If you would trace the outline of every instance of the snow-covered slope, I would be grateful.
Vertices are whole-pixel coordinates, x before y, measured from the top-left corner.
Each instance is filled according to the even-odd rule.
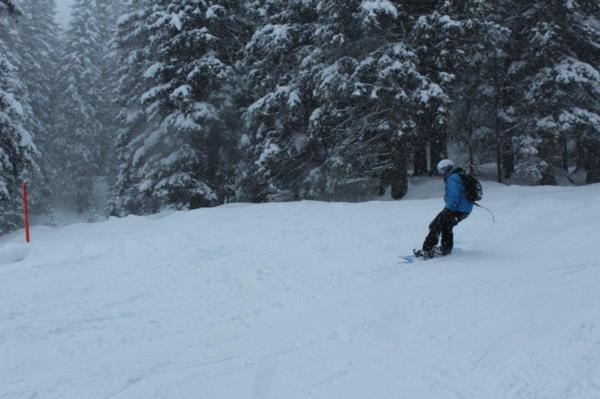
[[[239,399],[298,398],[346,399],[351,398],[600,398],[600,185],[577,188],[533,188],[487,185],[485,203],[496,212],[496,224],[480,209],[456,229],[456,243],[463,251],[451,257],[410,265],[401,265],[399,257],[422,243],[428,223],[441,208],[440,198],[351,204],[310,202],[255,205],[239,204],[210,209],[75,225],[57,229],[38,227],[32,231],[34,243],[26,248],[17,234],[0,240],[0,399],[189,398]]]

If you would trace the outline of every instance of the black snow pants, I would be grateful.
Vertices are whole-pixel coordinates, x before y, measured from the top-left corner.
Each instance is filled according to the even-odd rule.
[[[456,225],[469,216],[469,214],[460,212],[453,211],[448,209],[443,209],[431,223],[429,227],[429,233],[425,240],[422,248],[424,252],[431,252],[438,243],[441,234],[441,251],[442,255],[447,255],[451,253],[453,248],[453,229]]]

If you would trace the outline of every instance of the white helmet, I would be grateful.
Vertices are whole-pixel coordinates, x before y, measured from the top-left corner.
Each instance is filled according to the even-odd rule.
[[[455,163],[452,161],[448,159],[444,159],[439,162],[437,166],[437,172],[439,175],[443,175],[455,167]]]

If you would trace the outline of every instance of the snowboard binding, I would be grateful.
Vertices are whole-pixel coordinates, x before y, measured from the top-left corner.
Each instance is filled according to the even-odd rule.
[[[437,246],[432,249],[433,250],[427,251],[425,251],[421,249],[413,249],[413,253],[415,257],[425,259],[432,259],[438,257],[444,256],[450,254],[443,251],[442,251],[441,247]]]

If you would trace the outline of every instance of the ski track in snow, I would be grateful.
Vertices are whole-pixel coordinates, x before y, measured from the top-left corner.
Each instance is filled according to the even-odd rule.
[[[600,254],[597,223],[600,218],[600,185],[575,188],[486,186],[485,204],[496,212],[497,224],[492,224],[487,213],[479,210],[455,229],[455,239],[462,252],[447,258],[406,265],[398,259],[422,243],[429,222],[441,208],[441,199],[371,202],[356,204],[306,202],[262,205],[236,204],[211,209],[120,219],[57,228],[37,227],[32,230],[33,245],[22,246],[20,232],[0,239],[0,399],[163,398],[326,398],[600,398]]]

